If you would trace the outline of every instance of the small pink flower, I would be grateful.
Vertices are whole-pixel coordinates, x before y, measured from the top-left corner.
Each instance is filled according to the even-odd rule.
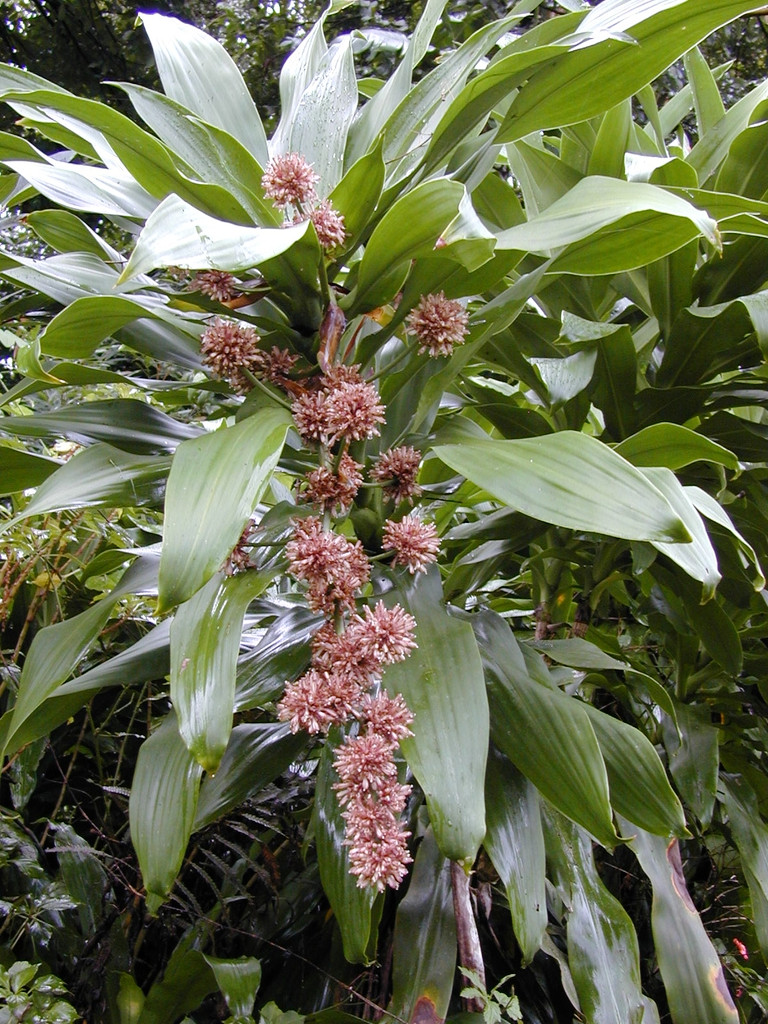
[[[239,293],[239,284],[232,274],[218,270],[210,270],[197,273],[192,283],[193,288],[222,303],[231,299]]]
[[[428,565],[436,561],[439,548],[439,541],[435,524],[422,522],[416,515],[412,514],[403,518],[400,522],[386,521],[382,537],[382,545],[385,550],[393,550],[395,554],[393,565],[401,564],[408,567],[411,574],[425,571]]]
[[[415,619],[397,603],[388,609],[383,602],[378,602],[373,610],[367,605],[363,617],[355,616],[348,626],[346,636],[354,648],[380,665],[392,664],[405,659],[417,645],[413,637],[416,624]]]
[[[344,806],[365,796],[370,793],[376,793],[384,784],[397,778],[397,768],[392,757],[392,747],[387,738],[370,732],[366,732],[353,738],[349,738],[337,752],[334,767],[341,781],[334,785],[340,804]]]
[[[308,392],[296,398],[292,405],[291,410],[296,427],[302,439],[306,442],[314,441],[321,442],[327,437],[328,431],[327,397],[324,392]]]
[[[307,483],[306,496],[308,500],[330,512],[338,509],[339,514],[344,514],[350,507],[363,481],[362,466],[345,453],[341,456],[337,472],[322,466],[308,473],[306,479]]]
[[[451,356],[454,346],[462,344],[468,332],[468,315],[459,301],[446,299],[443,291],[424,296],[408,316],[406,322],[411,333],[415,334],[420,343],[419,353],[428,351],[430,356]]]
[[[421,452],[410,446],[402,446],[385,451],[378,459],[377,463],[371,473],[371,479],[387,484],[385,494],[396,504],[405,500],[412,501],[421,494],[421,488],[415,483],[421,460]]]
[[[739,956],[745,961],[749,960],[749,953],[745,944],[737,938],[733,938],[732,941],[734,945]]]
[[[392,745],[399,743],[402,739],[413,734],[410,728],[414,717],[401,694],[391,697],[385,690],[376,695],[366,694],[362,697],[359,714],[368,724],[368,730],[382,736]]]
[[[367,582],[370,576],[370,566],[359,541],[352,542],[338,534],[324,530],[319,520],[313,517],[309,517],[296,523],[293,539],[286,544],[286,555],[289,561],[291,573],[298,579],[308,584],[307,602],[313,610],[333,613],[336,607],[354,609],[355,595]]]
[[[341,436],[351,440],[361,440],[379,434],[378,424],[385,422],[385,407],[380,403],[378,394],[374,386],[366,382],[342,383],[327,393],[328,426],[332,444]]]
[[[307,205],[315,202],[317,198],[315,186],[319,178],[305,158],[298,153],[289,153],[274,157],[269,161],[262,177],[262,187],[266,196],[271,199],[278,207]]]
[[[339,214],[333,207],[330,201],[324,200],[311,212],[310,216],[322,247],[328,251],[342,246],[346,237],[343,215]]]
[[[201,339],[201,351],[205,365],[217,376],[228,381],[239,391],[246,391],[252,386],[243,372],[244,368],[253,373],[258,372],[264,355],[258,347],[259,336],[253,328],[233,321],[216,318],[203,332]]]
[[[299,357],[291,353],[286,349],[282,349],[277,346],[273,346],[270,352],[262,351],[261,373],[264,378],[276,384],[283,384],[285,380],[290,374]]]
[[[381,892],[387,887],[398,888],[407,871],[407,865],[412,859],[407,847],[407,839],[410,835],[398,820],[394,811],[384,802],[366,802],[351,805],[344,813],[347,836],[345,843],[349,848],[350,872],[357,877],[358,888],[372,887]],[[403,794],[403,805],[407,794]]]
[[[331,672],[320,671],[311,668],[300,678],[286,684],[284,695],[277,707],[279,720],[290,722],[291,731],[295,733],[301,730],[314,734],[327,731],[333,724],[341,724],[355,712],[361,697],[360,687],[353,679]]]

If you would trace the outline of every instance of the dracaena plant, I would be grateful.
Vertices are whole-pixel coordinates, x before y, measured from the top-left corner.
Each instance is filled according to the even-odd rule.
[[[676,1023],[739,1019],[718,955],[733,937],[761,963],[768,946],[767,826],[763,822],[765,735],[742,711],[763,712],[765,534],[765,260],[764,83],[727,111],[696,44],[713,29],[749,12],[749,3],[609,0],[524,27],[532,2],[481,29],[415,80],[446,3],[430,1],[395,73],[385,82],[357,81],[351,37],[325,42],[326,12],[284,64],[280,81],[282,116],[270,140],[233,62],[212,38],[169,17],[142,15],[165,92],[121,84],[144,125],[10,66],[0,70],[0,89],[28,132],[0,140],[5,201],[49,200],[24,219],[52,254],[2,256],[18,381],[3,397],[6,436],[75,441],[75,454],[7,441],[0,448],[12,543],[34,517],[109,509],[111,526],[80,578],[101,580],[101,600],[36,633],[1,726],[6,754],[29,748],[105,688],[169,675],[170,708],[140,748],[130,791],[130,829],[149,909],[157,913],[173,889],[191,837],[275,781],[313,773],[307,855],[316,865],[349,962],[375,963],[382,914],[395,912],[391,985],[380,992],[393,1017],[444,1019],[463,990],[454,966],[467,967],[467,1009],[489,1012],[485,957],[513,968],[557,958],[568,999],[589,1021],[651,1020],[668,1011]],[[684,856],[715,858],[732,854],[755,921],[712,941],[686,889]],[[133,645],[83,671],[83,658],[130,598],[153,627]],[[470,892],[472,867],[497,886],[515,935],[502,949],[491,924],[478,930]],[[611,887],[611,872],[627,871],[654,930],[642,953],[662,974],[642,973],[636,929]],[[684,53],[690,84],[659,110],[650,82]],[[747,1013],[764,998],[757,980],[729,958]],[[693,110],[699,135],[693,146],[684,125]]]

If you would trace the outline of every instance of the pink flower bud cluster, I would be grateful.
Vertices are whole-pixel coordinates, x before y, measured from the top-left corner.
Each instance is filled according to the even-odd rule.
[[[468,314],[459,301],[447,299],[442,291],[421,297],[420,301],[408,316],[406,322],[409,331],[416,336],[420,344],[419,353],[428,352],[431,357],[450,356],[454,347],[463,343],[468,331]]]
[[[204,363],[216,377],[227,381],[239,392],[244,393],[250,389],[251,383],[245,371],[265,378],[275,383],[282,384],[288,376],[298,357],[283,349],[273,346],[270,353],[259,347],[260,337],[252,326],[216,317],[205,329],[201,337],[201,352]]]
[[[346,236],[343,216],[336,211],[329,200],[320,201],[315,188],[319,178],[305,158],[296,152],[274,156],[269,162],[262,177],[262,186],[265,196],[288,215],[289,209],[294,211],[285,223],[296,224],[309,220],[313,222],[320,243],[325,250],[329,251],[343,246]]]

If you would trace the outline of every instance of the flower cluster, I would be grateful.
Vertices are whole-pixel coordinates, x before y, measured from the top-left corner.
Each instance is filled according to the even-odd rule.
[[[319,178],[305,158],[296,152],[274,156],[269,162],[262,177],[262,186],[265,196],[288,215],[287,224],[299,224],[309,219],[313,223],[321,245],[326,250],[330,251],[343,245],[346,235],[343,216],[335,209],[329,200],[320,201],[315,187]],[[290,208],[295,212],[289,216]]]
[[[362,440],[379,434],[379,425],[385,421],[385,410],[373,385],[363,380],[354,367],[336,367],[348,371],[347,380],[337,374],[326,374],[320,382],[318,390],[300,395],[293,404],[292,412],[298,431],[304,441],[315,442],[331,447],[341,438],[348,440]]]
[[[252,387],[247,373],[262,376],[275,383],[282,384],[289,375],[298,357],[274,345],[269,353],[259,347],[260,337],[253,327],[237,322],[216,317],[205,329],[201,337],[201,352],[204,364],[218,377],[229,382],[238,392],[243,393]]]
[[[406,565],[411,574],[424,571],[428,565],[436,561],[439,548],[439,541],[435,524],[421,521],[416,515],[408,515],[398,522],[387,520],[382,538],[383,549],[394,551],[393,565]]]
[[[355,595],[369,579],[370,571],[367,558],[359,541],[352,542],[332,531],[324,530],[321,521],[313,516],[297,522],[293,537],[285,547],[291,574],[297,579],[308,584],[307,600],[311,609],[332,614],[339,609],[354,609]]]
[[[442,291],[424,296],[408,316],[406,321],[408,328],[417,338],[420,344],[419,353],[428,352],[431,357],[451,356],[454,346],[462,344],[468,332],[468,314],[459,301],[447,299]]]
[[[192,287],[206,295],[222,303],[229,301],[239,293],[239,284],[230,272],[215,270],[198,272],[192,282]]]
[[[371,479],[385,484],[384,494],[396,504],[406,500],[412,503],[414,498],[421,494],[421,489],[416,482],[416,478],[421,460],[421,452],[410,446],[400,446],[382,453],[371,473]]]

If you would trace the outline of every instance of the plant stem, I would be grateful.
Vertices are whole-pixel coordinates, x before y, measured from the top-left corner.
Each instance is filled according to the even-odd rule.
[[[471,903],[470,892],[470,879],[459,862],[451,860],[451,876],[454,910],[456,920],[458,951],[460,970],[465,967],[474,971],[485,989],[485,970],[476,923]],[[476,997],[462,1000],[466,1012],[481,1013],[484,1008],[482,1000]],[[465,980],[469,982],[469,978],[465,975]]]

